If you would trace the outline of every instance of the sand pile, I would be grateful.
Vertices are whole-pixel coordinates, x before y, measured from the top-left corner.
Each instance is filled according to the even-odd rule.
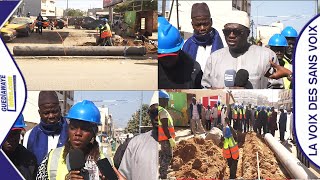
[[[255,133],[247,133],[245,139],[245,143],[243,144],[242,163],[241,167],[238,166],[238,168],[242,168],[242,177],[245,179],[256,179],[258,178],[257,167],[257,159],[256,152],[258,152],[259,159],[260,176],[261,179],[283,179],[288,178],[280,168],[279,165],[280,162],[277,161],[275,155],[270,149],[263,141],[263,140],[257,137]]]
[[[217,178],[221,179],[224,177],[224,173],[227,167],[226,161],[222,155],[222,149],[217,146],[210,140],[205,140],[199,137],[195,137],[187,140],[181,140],[174,150],[173,157],[172,166],[171,166],[174,171],[174,176],[177,178]]]

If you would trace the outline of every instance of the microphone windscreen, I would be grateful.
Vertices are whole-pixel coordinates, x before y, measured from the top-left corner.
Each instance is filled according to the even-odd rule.
[[[244,69],[240,69],[236,74],[235,81],[235,86],[240,87],[245,87],[248,82],[249,76],[249,75],[248,71]]]
[[[84,154],[82,150],[78,149],[71,149],[69,153],[69,163],[71,170],[79,170],[85,166],[85,162],[86,162]]]
[[[224,82],[226,87],[234,87],[234,83],[236,74],[236,71],[234,70],[226,70],[224,76]]]

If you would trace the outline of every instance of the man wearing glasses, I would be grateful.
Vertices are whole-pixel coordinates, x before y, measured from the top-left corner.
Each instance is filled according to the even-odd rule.
[[[263,89],[268,88],[268,82],[271,83],[271,89],[272,87],[272,81],[267,78],[273,78],[277,79],[292,73],[278,65],[279,63],[276,54],[271,50],[267,48],[255,45],[251,45],[247,40],[250,33],[249,26],[250,28],[250,21],[247,13],[243,11],[231,11],[229,21],[225,25],[223,31],[228,47],[216,51],[211,54],[206,63],[202,80],[202,86],[208,88],[225,88],[225,77],[226,73],[235,70],[236,72],[241,69],[248,71],[249,75],[249,81],[251,82],[254,89]],[[282,72],[286,71],[286,73]],[[282,79],[281,82],[283,84]]]
[[[196,3],[192,7],[191,12],[191,16],[192,22],[191,23],[194,30],[193,36],[188,39],[183,46],[182,50],[186,53],[191,56],[192,59],[197,61],[200,65],[203,72],[205,67],[206,61],[212,52],[213,52],[224,47],[218,31],[212,27],[212,20],[209,8],[206,3]]]

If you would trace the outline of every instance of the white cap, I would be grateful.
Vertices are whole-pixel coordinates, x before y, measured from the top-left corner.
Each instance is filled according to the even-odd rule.
[[[231,11],[229,14],[229,19],[226,24],[231,23],[241,24],[242,25],[248,28],[250,28],[250,22],[249,17],[247,13],[248,12],[242,11],[234,10],[236,11]]]
[[[149,107],[153,105],[154,104],[159,104],[159,92],[157,91],[156,90],[153,94],[153,95],[150,102]]]

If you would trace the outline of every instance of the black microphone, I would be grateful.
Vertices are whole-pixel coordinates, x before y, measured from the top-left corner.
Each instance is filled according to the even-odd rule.
[[[239,87],[244,87],[246,89],[253,89],[253,87],[250,81],[249,80],[249,73],[248,71],[244,69],[240,69],[236,74],[234,85],[234,86]]]
[[[226,87],[234,87],[236,72],[235,70],[226,70],[224,74],[224,82]]]
[[[106,158],[102,159],[97,161],[97,165],[102,175],[103,175],[107,178],[105,179],[112,180],[118,180],[118,177],[110,163],[110,161]]]
[[[80,171],[80,177],[81,175],[84,179],[85,180],[89,180],[89,174],[88,170],[84,169],[86,161],[85,158],[83,151],[79,149],[71,149],[69,153],[69,161],[70,169],[74,171]]]

